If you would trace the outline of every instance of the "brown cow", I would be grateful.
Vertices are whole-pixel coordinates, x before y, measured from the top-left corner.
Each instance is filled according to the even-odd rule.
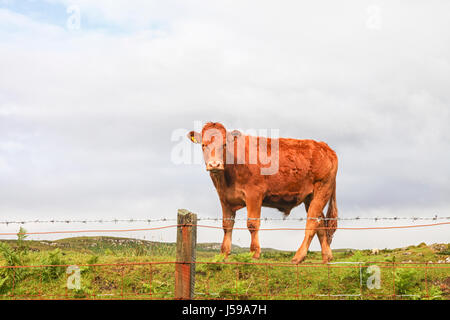
[[[276,139],[257,137],[245,135],[238,131],[227,132],[223,124],[210,122],[203,127],[201,134],[192,130],[187,136],[193,143],[201,143],[206,166],[219,196],[222,208],[224,236],[221,251],[226,256],[230,255],[232,230],[236,211],[247,206],[247,226],[251,234],[251,243],[250,248],[254,258],[259,258],[261,249],[259,244],[258,233],[260,225],[261,206],[275,208],[283,212],[287,216],[294,207],[304,202],[307,214],[305,237],[291,262],[299,263],[304,260],[313,237],[317,234],[321,245],[323,262],[326,263],[332,259],[331,241],[337,226],[336,179],[338,160],[334,151],[325,143],[312,140],[302,140],[282,138]],[[271,158],[271,162],[278,161],[277,172],[263,173],[269,166],[268,161],[262,161],[262,154]],[[324,220],[323,210],[328,202],[327,218],[332,218]],[[257,150],[258,156],[256,161],[253,150]]]

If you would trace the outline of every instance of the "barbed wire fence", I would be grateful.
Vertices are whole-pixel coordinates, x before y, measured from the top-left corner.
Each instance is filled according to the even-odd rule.
[[[396,291],[396,270],[414,269],[424,271],[423,279],[426,293],[423,298],[449,297],[448,291],[436,296],[430,291],[433,284],[429,277],[430,273],[443,271],[445,277],[449,277],[450,266],[448,262],[441,263],[425,262],[384,262],[380,261],[368,262],[331,262],[327,264],[305,263],[298,265],[279,262],[248,262],[236,261],[232,262],[222,261],[217,262],[205,261],[151,261],[139,262],[130,261],[118,263],[99,263],[77,264],[78,270],[92,270],[91,280],[92,290],[70,290],[68,281],[64,292],[54,287],[50,290],[44,283],[46,270],[60,267],[67,269],[74,266],[65,264],[13,265],[0,266],[0,274],[7,274],[14,280],[9,292],[2,295],[0,286],[0,297],[6,299],[169,299],[180,298],[175,295],[176,287],[167,277],[177,273],[177,265],[202,266],[197,280],[194,299],[261,299],[348,298],[385,298],[389,299],[420,298],[421,294],[403,294]],[[0,225],[8,226],[42,224],[116,224],[135,223],[142,224],[163,223],[167,224],[162,226],[134,228],[62,230],[23,232],[24,235],[99,233],[121,233],[185,228],[193,225],[178,224],[176,218],[138,219],[112,219],[87,219],[7,220],[0,221]],[[450,217],[435,215],[431,217],[402,216],[392,217],[289,218],[260,218],[261,222],[284,221],[305,222],[309,220],[368,221],[376,222],[383,221],[413,222],[425,221],[429,223],[380,226],[348,227],[337,227],[343,230],[370,230],[430,227],[450,225]],[[390,270],[387,277],[392,283],[392,292],[388,294],[379,292],[375,294],[363,291],[363,268],[367,269],[371,263],[380,268]],[[347,293],[333,291],[333,271],[342,269],[357,269],[359,276],[359,293]],[[314,279],[314,275],[307,272],[313,268],[327,271],[326,293],[309,293],[305,291],[301,281]],[[280,268],[291,270],[293,284],[281,293],[274,289],[273,271]],[[18,285],[25,280],[20,279],[21,270],[38,270],[39,282],[31,292],[22,292]],[[214,274],[218,272],[227,272],[229,277],[233,274],[232,286],[225,290],[212,290]],[[221,222],[225,219],[217,217],[198,217],[195,228],[203,228],[222,229],[222,225],[204,224],[202,222]],[[264,283],[264,292],[249,292],[250,287],[242,288],[243,279],[248,278],[251,273],[252,281]],[[140,268],[145,278],[135,279],[142,287],[128,289],[128,277],[135,273]],[[116,283],[110,288],[101,281],[103,274],[116,275]],[[260,231],[307,230],[302,227],[276,228],[261,227]],[[20,235],[20,232],[1,232],[0,236]],[[235,221],[247,221],[247,218],[234,218]],[[66,282],[74,274],[66,274]],[[248,229],[235,227],[236,231]],[[253,278],[256,274],[261,278]],[[257,268],[258,272],[250,268]],[[158,279],[158,275],[165,276]]]

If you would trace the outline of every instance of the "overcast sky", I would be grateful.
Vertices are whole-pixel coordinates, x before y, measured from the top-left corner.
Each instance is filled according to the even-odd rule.
[[[46,219],[143,218],[176,217],[177,208],[187,208],[203,216],[217,217],[221,215],[218,198],[203,164],[174,164],[170,154],[179,141],[170,139],[176,130],[193,130],[195,122],[220,121],[229,129],[278,129],[281,137],[326,141],[338,154],[337,199],[340,217],[450,216],[450,18],[450,1],[417,1],[316,1],[301,5],[299,1],[234,1],[64,0],[0,0],[0,220]],[[332,247],[373,248],[398,247],[423,242],[449,242],[449,226],[391,231],[337,231]],[[274,231],[261,231],[261,246],[296,250],[303,238],[303,230],[281,236]],[[79,229],[87,226],[27,225],[28,231]],[[200,230],[199,241],[222,241],[222,230]],[[250,238],[247,231],[237,231],[233,242],[248,247]],[[374,226],[374,221],[341,222],[340,226]],[[262,217],[282,218],[282,214],[272,209],[263,209]],[[303,205],[292,211],[291,218],[306,217]],[[174,230],[161,232],[158,239],[174,240]],[[0,232],[18,231],[18,225],[0,226]],[[292,226],[292,221],[264,226]],[[319,249],[318,241],[314,239],[312,249]],[[247,214],[244,208],[237,215],[241,218]]]

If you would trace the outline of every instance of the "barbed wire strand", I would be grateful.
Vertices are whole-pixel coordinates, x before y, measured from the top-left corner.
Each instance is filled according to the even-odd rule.
[[[370,221],[372,220],[376,222],[385,220],[392,221],[409,220],[413,221],[428,220],[436,221],[439,220],[450,220],[450,216],[438,216],[436,215],[432,217],[416,217],[412,216],[406,217],[397,216],[393,217],[342,217],[335,218],[319,217],[280,218],[270,218],[266,217],[262,218],[225,218],[219,217],[215,218],[211,217],[198,217],[197,221],[221,221],[225,220],[244,221],[252,220],[269,221],[301,221],[299,222],[310,220],[327,221],[331,220],[340,221]],[[6,225],[15,224],[31,224],[35,223],[50,224],[58,223],[63,224],[80,223],[84,224],[99,223],[149,223],[162,222],[177,221],[176,218],[141,219],[140,219],[131,218],[129,219],[96,219],[92,220],[86,219],[63,219],[59,220],[55,219],[49,220],[22,220],[0,221],[0,224]]]

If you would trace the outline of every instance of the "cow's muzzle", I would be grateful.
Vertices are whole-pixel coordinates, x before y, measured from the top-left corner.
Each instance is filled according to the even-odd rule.
[[[213,161],[209,161],[206,166],[207,171],[212,171],[212,172],[216,171],[220,171],[224,170],[224,163],[220,161],[216,160],[211,160]]]

